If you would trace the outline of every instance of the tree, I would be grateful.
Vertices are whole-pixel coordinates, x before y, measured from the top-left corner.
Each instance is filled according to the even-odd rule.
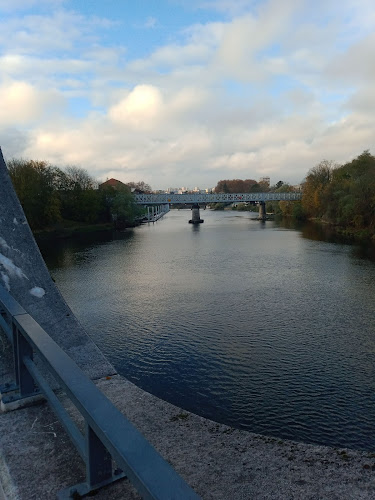
[[[61,221],[61,203],[56,188],[58,184],[61,171],[44,161],[40,161],[17,159],[12,159],[7,163],[9,173],[13,183],[16,192],[22,206],[31,228],[35,229],[39,229],[57,222]]]
[[[309,172],[303,187],[302,206],[309,217],[324,217],[327,221],[340,226],[357,230],[363,230],[369,234],[373,234],[375,230],[375,157],[367,150],[347,164],[339,166],[325,160]]]
[[[332,161],[324,160],[310,170],[303,185],[303,189],[302,206],[304,210],[309,217],[322,217],[327,209],[326,200],[327,202],[327,188],[332,179],[332,175],[333,171],[336,167]]]
[[[151,186],[143,181],[138,181],[140,182],[130,182],[126,185],[130,187],[128,188],[132,188],[140,193],[151,193],[152,189]]]
[[[231,180],[220,180],[217,184],[215,188],[215,193],[247,193],[252,191],[253,186],[257,184],[255,180],[248,179],[244,180],[240,179],[233,179]]]
[[[100,197],[97,191],[98,184],[96,180],[92,178],[86,170],[75,166],[69,166],[64,169],[59,179],[59,192],[62,202],[62,214],[65,219],[76,221],[80,221],[88,223],[94,223],[99,222],[99,213],[101,212],[100,201]]]

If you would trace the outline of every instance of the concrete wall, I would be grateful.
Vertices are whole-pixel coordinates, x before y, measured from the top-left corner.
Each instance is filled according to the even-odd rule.
[[[72,313],[51,278],[48,270],[41,255],[11,182],[3,156],[0,149],[0,285],[8,289],[12,295],[24,308],[72,358],[90,377],[94,379],[115,373],[114,369],[89,337]]]

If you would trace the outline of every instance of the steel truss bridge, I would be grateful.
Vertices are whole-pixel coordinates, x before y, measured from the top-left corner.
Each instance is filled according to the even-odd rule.
[[[260,203],[268,201],[296,201],[301,199],[302,193],[298,192],[277,193],[273,192],[265,192],[263,193],[229,193],[195,194],[170,194],[166,193],[160,194],[135,194],[135,200],[137,204],[146,205],[182,204],[199,204],[222,203],[247,202],[256,202]]]

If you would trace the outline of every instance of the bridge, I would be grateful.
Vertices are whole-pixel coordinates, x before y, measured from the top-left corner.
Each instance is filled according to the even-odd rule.
[[[193,193],[179,194],[170,194],[166,193],[158,194],[135,194],[135,200],[137,204],[146,205],[171,204],[199,204],[222,203],[245,202],[287,201],[296,201],[301,199],[302,193],[298,192],[276,193],[278,192],[264,192],[260,193],[220,193],[198,194]]]
[[[147,206],[148,212],[147,216],[149,221],[155,221],[169,211],[170,204],[191,204],[198,208],[198,212],[195,216],[199,219],[199,204],[205,205],[213,203],[234,203],[247,202],[259,204],[259,219],[265,220],[266,214],[265,203],[268,201],[296,201],[300,200],[302,196],[301,192],[263,192],[259,193],[219,193],[199,194],[195,193],[177,194],[170,194],[166,193],[156,194],[135,194],[135,203]]]

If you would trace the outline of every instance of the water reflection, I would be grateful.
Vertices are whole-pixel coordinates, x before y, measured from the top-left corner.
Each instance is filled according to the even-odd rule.
[[[375,264],[367,259],[358,260],[369,252],[324,238],[320,228],[289,221],[259,221],[250,219],[255,214],[208,211],[204,213],[204,224],[190,226],[186,211],[172,211],[158,223],[140,227],[128,234],[106,236],[97,241],[64,242],[60,247],[46,246],[48,264],[62,293],[90,334],[121,373],[145,389],[176,404],[213,419],[256,432],[304,441],[368,449],[375,449],[375,399],[375,339],[373,328],[375,293]]]
[[[88,252],[94,247],[117,240],[127,240],[133,237],[133,228],[126,231],[102,231],[78,234],[68,238],[50,239],[48,235],[36,236],[36,241],[46,263],[48,268],[52,269],[54,268],[69,267],[88,258]]]
[[[350,236],[343,235],[338,233],[335,228],[327,224],[321,224],[308,221],[299,221],[288,218],[281,218],[276,220],[277,226],[287,229],[299,231],[302,237],[310,240],[334,243],[349,245],[351,254],[355,257],[368,260],[375,261],[375,244],[369,240],[358,242],[354,241]]]

